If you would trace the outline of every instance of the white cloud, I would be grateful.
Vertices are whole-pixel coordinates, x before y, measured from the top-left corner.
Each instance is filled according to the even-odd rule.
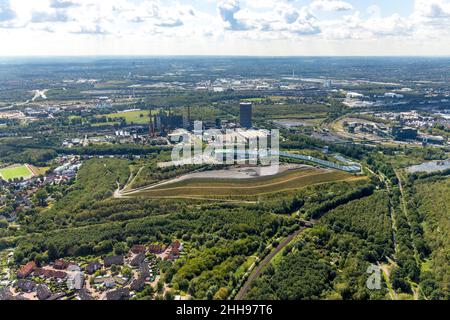
[[[428,18],[450,18],[450,2],[443,0],[415,0],[415,15]]]
[[[199,1],[163,0],[117,0],[113,1],[95,0],[0,0],[0,33],[4,36],[3,28],[13,35],[11,48],[20,47],[19,42],[26,42],[39,38],[44,45],[55,39],[65,41],[65,37],[81,37],[83,41],[103,39],[116,47],[125,47],[126,39],[133,39],[136,48],[144,48],[147,42],[157,48],[177,48],[182,42],[196,50],[204,46],[210,50],[234,50],[238,51],[247,46],[263,43],[270,50],[294,50],[301,48],[298,43],[315,42],[317,48],[327,48],[332,43],[347,43],[350,48],[356,48],[356,43],[389,41],[406,46],[412,44],[422,47],[429,47],[438,41],[450,43],[450,0],[415,0],[414,13],[407,15],[391,14],[383,17],[384,8],[382,4],[372,5],[362,9],[363,14],[356,10],[350,2],[338,0],[203,0],[208,3],[203,7]],[[287,41],[281,46],[281,41]],[[385,50],[391,49],[385,46]]]
[[[370,5],[367,9],[367,13],[372,17],[381,17],[381,8],[379,6],[375,5]]]
[[[12,9],[9,0],[0,0],[0,23],[3,22],[10,21],[16,18],[16,14]]]
[[[241,9],[239,0],[219,0],[217,6],[220,15],[222,19],[225,23],[225,28],[231,30],[247,30],[251,28],[251,26],[247,26],[243,21],[236,17],[236,15]]]
[[[53,8],[57,8],[57,9],[75,7],[80,5],[76,2],[63,0],[52,0],[50,4],[51,7]]]
[[[313,10],[317,10],[333,12],[340,11],[348,11],[353,9],[353,6],[349,3],[344,1],[336,0],[314,0],[310,5]]]
[[[55,10],[54,12],[36,11],[33,12],[32,15],[30,22],[34,23],[53,22],[65,22],[69,21],[69,17],[67,15],[64,11]]]

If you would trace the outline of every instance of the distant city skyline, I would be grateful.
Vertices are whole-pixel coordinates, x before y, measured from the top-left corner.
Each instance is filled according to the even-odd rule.
[[[151,0],[116,0],[112,1],[92,0],[0,0],[0,56],[106,56],[123,55],[127,56],[194,55],[297,56],[450,56],[450,0],[345,0],[185,0],[173,1]]]

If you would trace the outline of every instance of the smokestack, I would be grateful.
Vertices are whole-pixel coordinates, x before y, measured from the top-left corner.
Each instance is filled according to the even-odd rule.
[[[155,135],[155,128],[153,120],[152,111],[151,109],[149,112],[149,135],[152,139]]]
[[[186,110],[184,111],[183,122],[184,122],[183,124],[185,128],[185,129],[189,129],[190,127],[190,106],[187,107],[187,113]]]
[[[188,109],[188,120],[190,123],[191,119],[191,108],[189,104]]]

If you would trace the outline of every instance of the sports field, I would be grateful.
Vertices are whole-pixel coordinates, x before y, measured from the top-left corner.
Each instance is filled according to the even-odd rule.
[[[135,196],[139,196],[151,198],[193,198],[216,199],[247,199],[262,195],[299,189],[312,185],[341,181],[351,181],[365,179],[365,177],[357,176],[339,171],[312,168],[306,169],[291,170],[275,176],[247,179],[200,179],[196,178],[168,183],[158,186],[152,187],[134,192],[132,191],[124,194],[125,197]]]
[[[9,167],[1,169],[0,170],[0,178],[7,181],[17,179],[22,179],[20,178],[27,179],[31,178],[35,175],[31,169],[28,165],[14,165]]]

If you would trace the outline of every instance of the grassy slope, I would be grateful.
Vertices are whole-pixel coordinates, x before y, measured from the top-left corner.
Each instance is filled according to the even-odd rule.
[[[201,197],[225,197],[229,196],[236,197],[241,197],[261,195],[269,193],[273,193],[298,189],[311,185],[339,181],[363,179],[343,172],[333,171],[329,171],[313,169],[314,170],[298,170],[284,173],[278,176],[268,178],[252,179],[243,181],[198,179],[187,180],[164,186],[154,190],[147,190],[138,194],[139,196],[152,197],[198,196]]]

